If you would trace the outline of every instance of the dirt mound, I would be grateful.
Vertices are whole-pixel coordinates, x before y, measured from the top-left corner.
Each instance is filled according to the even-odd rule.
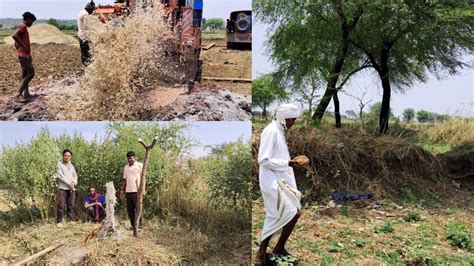
[[[78,42],[73,36],[67,35],[63,33],[56,27],[52,25],[48,24],[40,23],[42,24],[35,24],[28,29],[31,43],[42,44],[46,44],[50,43],[72,45],[79,46]],[[6,44],[13,45],[15,41],[11,38],[5,38]]]
[[[455,180],[455,182],[460,182],[458,186],[474,190],[474,143],[467,143],[463,145],[456,148],[451,151],[446,153],[440,154],[437,157],[443,166],[448,176]]]
[[[251,113],[250,100],[248,96],[243,96],[218,87],[210,84],[204,85],[197,84],[194,92],[190,95],[180,95],[177,99],[167,106],[159,107],[155,110],[147,110],[142,118],[145,120],[162,120],[166,121],[175,120],[198,121],[242,121],[251,119]]]
[[[294,129],[287,136],[289,150],[292,156],[305,155],[310,158],[310,166],[306,169],[296,171],[297,182],[306,199],[320,199],[328,196],[331,192],[336,191],[347,193],[372,193],[378,198],[392,197],[397,198],[403,197],[407,193],[417,192],[435,194],[444,193],[444,185],[439,178],[443,175],[441,166],[437,159],[421,148],[406,141],[388,136],[377,136],[348,129],[332,129],[326,132],[322,132],[315,130],[302,130]],[[254,130],[253,149],[254,154],[257,154],[261,130]],[[254,181],[258,180],[258,165],[254,160]]]
[[[33,44],[32,48],[33,52],[33,64],[35,68],[35,76],[30,83],[30,87],[50,81],[60,79],[64,77],[69,76],[80,71],[81,65],[80,51],[78,47],[68,45],[51,43],[43,45]],[[21,68],[15,50],[12,46],[4,45],[0,45],[0,98],[7,96],[11,96],[16,95],[19,86],[19,82],[21,75]]]

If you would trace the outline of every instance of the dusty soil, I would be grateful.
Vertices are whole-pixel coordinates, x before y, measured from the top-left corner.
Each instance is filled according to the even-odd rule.
[[[33,44],[32,48],[33,54],[33,62],[35,69],[35,76],[29,86],[34,86],[43,83],[63,78],[64,77],[73,75],[79,72],[81,67],[80,50],[78,47],[61,44],[49,44],[41,45]],[[21,69],[14,46],[9,45],[0,45],[0,99],[8,96],[12,96],[16,94],[21,76]]]
[[[176,86],[171,88],[159,87],[149,92],[143,103],[143,110],[139,113],[134,115],[142,120],[156,120],[169,121],[173,120],[200,121],[239,121],[251,119],[250,97],[237,94],[212,84],[203,85],[197,84],[194,91],[190,95],[184,94],[185,90],[185,86]],[[19,101],[13,96],[7,97],[0,101],[0,120],[28,121],[47,120],[63,120],[67,116],[67,112],[74,112],[65,106],[59,113],[51,113],[48,109],[48,102],[53,91],[60,90],[67,93],[67,88],[73,87],[77,82],[77,78],[64,78],[59,80],[45,83],[36,86],[30,89],[30,92],[36,96],[33,100],[26,102]]]
[[[237,78],[252,79],[251,69],[252,71],[252,52],[249,50],[228,50],[226,47],[226,39],[216,39],[214,40],[207,40],[203,41],[203,47],[204,47],[211,43],[216,43],[216,46],[208,50],[202,50],[201,55],[203,62],[203,77],[216,77]],[[209,83],[218,85],[220,87],[225,88],[237,93],[247,95],[251,95],[251,83],[216,81],[211,81],[203,80],[203,83]]]

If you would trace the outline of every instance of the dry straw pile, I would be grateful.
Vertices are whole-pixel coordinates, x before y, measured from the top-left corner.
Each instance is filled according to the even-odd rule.
[[[439,178],[442,174],[441,166],[437,159],[421,148],[406,141],[389,136],[378,136],[349,129],[334,129],[324,132],[316,130],[303,130],[295,129],[287,134],[288,146],[292,157],[299,155],[306,155],[310,160],[309,166],[305,169],[296,171],[297,184],[303,192],[306,199],[320,199],[328,197],[334,191],[349,193],[373,193],[377,198],[394,197],[399,197],[404,190],[413,190],[423,193],[438,194],[443,192],[444,186]],[[258,152],[261,130],[254,130],[253,148],[254,158]],[[253,176],[254,187],[258,192],[258,163],[254,160],[253,166],[254,172]]]
[[[124,19],[120,25],[102,25],[96,20],[88,20],[90,30],[88,34],[92,44],[92,63],[85,69],[85,73],[79,81],[66,88],[56,89],[49,102],[49,110],[52,115],[59,113],[66,114],[55,119],[67,119],[74,120],[135,119],[146,100],[142,97],[144,92],[160,84],[173,84],[183,79],[185,72],[177,52],[178,46],[177,40],[164,20],[164,14],[161,5],[138,10]]]

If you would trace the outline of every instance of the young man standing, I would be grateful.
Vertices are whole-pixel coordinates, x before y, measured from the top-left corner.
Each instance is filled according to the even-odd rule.
[[[86,35],[87,25],[86,23],[87,17],[91,15],[95,9],[95,3],[91,0],[85,7],[78,15],[77,22],[78,28],[78,32],[77,37],[78,35],[80,45],[81,53],[81,57],[83,66],[87,66],[90,62],[90,53],[89,40]]]
[[[75,201],[75,193],[78,180],[78,177],[74,167],[71,162],[72,154],[70,150],[67,149],[63,151],[63,158],[61,162],[58,162],[56,169],[56,176],[58,180],[57,201],[57,217],[56,221],[58,227],[62,227],[62,224],[61,224],[64,213],[64,205],[67,205],[67,220],[72,221],[74,213]]]
[[[20,85],[19,91],[17,96],[20,100],[23,97],[24,100],[28,100],[32,97],[29,93],[29,83],[34,77],[35,73],[32,61],[32,54],[30,40],[29,36],[28,27],[31,27],[36,19],[35,15],[29,12],[25,12],[23,15],[23,22],[18,25],[16,30],[12,36],[15,41],[15,46],[21,67],[22,71],[22,79]]]
[[[140,187],[140,182],[143,165],[142,163],[138,162],[135,154],[132,150],[127,153],[127,158],[128,164],[124,167],[123,176],[123,184],[122,191],[126,191],[125,192],[127,211],[131,224],[132,228],[135,228],[135,219],[137,211],[138,191],[139,185]],[[139,226],[141,229],[142,225],[142,219],[140,219]]]
[[[260,246],[256,258],[256,262],[264,264],[268,258],[266,252],[268,245],[273,234],[282,229],[281,234],[279,239],[272,252],[274,257],[291,255],[285,250],[285,245],[300,215],[299,211],[301,207],[300,203],[301,195],[296,186],[295,178],[293,168],[299,166],[295,160],[291,160],[285,136],[285,131],[291,128],[295,123],[296,119],[299,115],[299,111],[298,107],[292,104],[284,104],[276,109],[276,120],[272,121],[263,131],[261,135],[261,140],[258,157],[259,169],[259,183],[263,198],[265,209],[265,217]]]

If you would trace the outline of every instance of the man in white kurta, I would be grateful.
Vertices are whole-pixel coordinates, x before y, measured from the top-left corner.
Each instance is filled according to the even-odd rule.
[[[297,190],[293,168],[297,166],[296,162],[291,160],[285,137],[285,131],[293,126],[297,117],[299,116],[299,111],[298,107],[292,104],[284,104],[277,109],[275,115],[277,119],[273,121],[262,131],[258,157],[259,169],[259,183],[263,198],[266,214],[262,234],[262,240],[259,251],[256,258],[257,263],[266,261],[266,250],[273,234],[282,228],[282,232],[278,242],[272,252],[274,256],[286,256],[290,254],[285,250],[285,245],[299,217],[301,193]]]

